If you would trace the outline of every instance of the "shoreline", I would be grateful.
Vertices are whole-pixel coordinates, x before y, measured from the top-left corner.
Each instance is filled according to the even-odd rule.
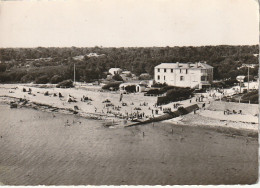
[[[181,120],[175,121],[175,118],[168,120],[160,121],[163,123],[169,124],[173,126],[192,127],[197,127],[209,130],[213,130],[220,133],[227,134],[233,136],[244,136],[248,137],[257,138],[258,136],[258,130],[253,129],[241,128],[236,128],[229,126],[225,126],[220,121],[216,119],[210,118],[213,122],[210,123],[204,119],[207,118],[198,114],[194,115],[192,114],[188,114],[183,116]],[[26,104],[22,104],[19,102],[20,98],[9,96],[0,96],[0,104],[9,105],[12,100],[16,100],[13,102],[18,102],[18,108],[28,108],[44,112],[53,113],[65,114],[66,115],[75,115],[82,118],[93,120],[108,120],[112,121],[116,124],[120,124],[123,128],[126,124],[123,123],[123,120],[115,117],[109,117],[103,114],[98,114],[93,113],[93,114],[81,112],[76,114],[74,114],[75,110],[68,108],[60,108],[46,104],[41,103],[33,102],[26,100]],[[224,121],[226,125],[230,123],[237,124],[242,123],[239,122]],[[201,119],[199,123],[191,119],[195,116],[200,119]],[[138,125],[141,126],[146,126],[144,125]],[[249,124],[248,122],[244,124]]]
[[[65,114],[76,115],[83,118],[97,120],[106,120],[110,118],[101,118],[105,116],[106,115],[94,113],[93,114],[89,113],[84,113],[82,112],[75,114],[76,111],[71,108],[61,108],[49,105],[50,104],[46,104],[35,102],[33,102],[25,99],[21,99],[24,101],[20,101],[21,98],[14,97],[10,96],[8,96],[2,95],[4,96],[0,96],[0,105],[1,103],[3,104],[10,105],[10,102],[18,102],[18,107],[16,108],[30,108],[36,110],[40,110],[44,112],[48,112],[52,113],[52,112]],[[25,102],[26,100],[26,103],[24,104],[20,104],[21,102]],[[11,101],[12,99],[16,101]],[[6,99],[8,100],[5,100]]]
[[[145,118],[162,116],[164,114],[162,108],[170,108],[174,105],[171,103],[159,107],[155,107],[156,97],[149,97],[145,96],[141,93],[129,94],[125,94],[122,101],[118,101],[120,93],[115,93],[96,91],[90,91],[89,88],[73,88],[67,89],[53,88],[41,88],[26,84],[14,84],[16,85],[0,84],[0,103],[4,103],[8,105],[13,101],[20,107],[32,108],[37,110],[67,114],[73,114],[87,119],[102,120],[106,121],[110,127],[112,122],[123,127],[132,123],[130,113],[145,113]],[[209,127],[232,128],[236,130],[241,130],[258,132],[258,118],[252,114],[258,113],[258,107],[247,105],[242,107],[243,111],[243,115],[223,115],[223,109],[227,108],[231,110],[234,109],[241,109],[240,104],[222,103],[214,101],[210,98],[206,97],[204,101],[197,104],[201,107],[203,103],[206,104],[206,108],[198,110],[196,114],[191,113],[180,117],[164,121],[163,122],[180,125],[197,126]],[[179,101],[183,107],[195,104],[195,98],[184,101]],[[80,97],[85,96],[90,97],[90,101],[84,102]],[[112,107],[103,102],[105,99],[111,101]],[[71,97],[78,102],[68,102],[66,99]],[[59,92],[63,94],[63,99],[56,96]],[[153,111],[158,108],[159,113],[154,115]],[[123,107],[122,103],[127,103],[127,105]],[[45,92],[50,92],[46,97]],[[26,92],[22,92],[23,88],[25,88]],[[31,93],[27,92],[31,88]],[[137,108],[142,110],[134,110]],[[145,100],[146,105],[143,104]]]

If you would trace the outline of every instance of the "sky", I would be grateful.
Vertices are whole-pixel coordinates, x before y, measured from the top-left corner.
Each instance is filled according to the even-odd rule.
[[[92,47],[96,46],[111,47],[141,47],[164,46],[191,46],[214,45],[253,45],[259,43],[259,9],[257,0],[56,0],[6,1],[0,0],[0,47],[68,47],[72,46],[81,47]]]

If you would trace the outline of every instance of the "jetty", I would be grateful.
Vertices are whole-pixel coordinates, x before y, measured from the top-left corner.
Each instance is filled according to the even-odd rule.
[[[186,107],[179,107],[176,111],[172,112],[167,112],[166,114],[156,117],[146,120],[137,122],[138,123],[134,123],[126,126],[124,127],[131,127],[145,124],[155,122],[157,122],[170,119],[178,117],[182,115],[186,115],[186,114],[190,113],[199,109],[199,106],[196,104],[191,105]]]

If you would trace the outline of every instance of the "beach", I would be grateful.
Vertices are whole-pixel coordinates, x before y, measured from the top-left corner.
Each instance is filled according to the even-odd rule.
[[[251,184],[257,182],[258,172],[258,135],[244,135],[244,131],[239,134],[227,132],[219,132],[213,129],[199,126],[186,126],[170,123],[157,123],[128,128],[117,126],[109,128],[103,126],[104,120],[93,120],[80,117],[76,115],[53,112],[45,112],[28,108],[11,109],[7,104],[0,105],[1,114],[0,119],[1,123],[0,128],[1,137],[0,142],[0,183],[7,185],[155,185],[192,184]]]
[[[197,96],[187,100],[174,102],[164,105],[156,106],[157,97],[146,96],[142,93],[137,93],[123,94],[120,101],[121,96],[120,92],[115,92],[103,91],[100,86],[96,86],[69,88],[65,89],[61,88],[56,88],[52,85],[16,84],[0,84],[0,102],[8,104],[13,101],[26,100],[25,105],[22,101],[22,107],[27,107],[47,111],[58,112],[72,114],[76,111],[77,115],[85,118],[92,119],[106,120],[108,122],[115,122],[115,125],[120,126],[125,126],[131,124],[131,120],[134,116],[141,115],[142,120],[164,115],[163,109],[169,108],[173,111],[178,109],[173,108],[174,104],[186,107],[193,104],[197,104],[200,108],[195,114],[189,114],[185,116],[167,121],[169,123],[176,123],[190,125],[218,126],[223,127],[238,129],[258,131],[258,115],[259,113],[258,106],[254,104],[242,104],[226,102],[216,101],[208,94],[204,94],[205,96],[203,101],[197,102],[196,98]],[[222,112],[228,108],[232,113],[233,109],[237,112],[242,109],[242,114],[234,114],[226,115]],[[83,96],[91,100],[82,101]],[[59,93],[61,93],[62,97],[58,97]],[[76,102],[68,102],[70,99]],[[27,92],[22,92],[24,88]],[[47,91],[49,95],[45,95]],[[203,104],[206,107],[202,108]],[[198,118],[198,121],[193,121]]]

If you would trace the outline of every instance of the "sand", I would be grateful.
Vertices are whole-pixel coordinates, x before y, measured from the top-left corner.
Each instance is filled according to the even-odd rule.
[[[170,123],[158,123],[128,128],[119,127],[107,128],[102,125],[103,121],[91,120],[72,115],[45,112],[25,108],[11,109],[6,105],[0,105],[0,137],[0,182],[6,185],[130,185],[150,185],[197,184],[251,184],[257,182],[258,172],[258,140],[256,136],[230,134],[200,127],[177,125]],[[70,126],[66,125],[68,119]]]
[[[73,113],[75,105],[80,109],[77,111],[79,116],[94,119],[101,119],[109,121],[114,121],[123,126],[127,124],[131,124],[131,120],[124,124],[121,118],[126,118],[126,114],[137,113],[144,113],[149,118],[159,116],[163,114],[163,111],[153,105],[157,102],[157,97],[146,96],[142,93],[124,94],[122,101],[119,101],[120,97],[120,92],[101,92],[101,87],[97,86],[79,87],[66,89],[56,88],[52,86],[49,88],[40,88],[30,84],[0,84],[0,101],[8,103],[13,100],[11,97],[28,99],[29,103],[29,107],[39,108],[39,104],[47,105],[48,106],[43,106],[39,109],[46,111],[50,110]],[[203,103],[207,104],[205,110],[197,111],[198,123],[193,122],[193,119],[189,118],[182,118],[176,121],[175,119],[166,122],[169,122],[191,125],[218,126],[239,129],[241,129],[258,131],[258,111],[256,105],[249,104],[227,103],[214,101],[214,98],[210,97],[209,94],[204,94],[205,98],[202,102],[196,102],[195,97],[187,100],[176,102],[185,107],[196,103],[201,107]],[[240,109],[240,105],[243,110],[243,115],[234,114],[230,115],[224,115],[223,111],[227,106],[231,111],[233,107],[236,110]],[[120,106],[120,110],[113,109],[111,106],[107,108],[103,102],[103,101],[108,99],[116,106]],[[80,99],[85,95],[93,100],[89,102],[81,102]],[[173,105],[175,103],[170,103],[166,105],[162,105],[162,108],[171,108],[174,112]],[[73,96],[77,101],[76,103],[69,103],[68,100],[69,96]],[[24,87],[27,91],[32,88],[32,93],[31,95],[26,92],[21,92]],[[54,97],[54,93],[58,94],[60,92],[64,97],[60,99],[58,96]],[[152,110],[158,109],[158,114],[152,113]],[[44,93],[48,91],[50,95],[45,97]],[[127,106],[122,106],[122,102],[127,103]],[[142,105],[144,102],[148,104],[146,107]],[[139,108],[142,110],[135,110],[135,108]],[[34,106],[30,106],[33,102]],[[107,113],[108,110],[112,113]]]

